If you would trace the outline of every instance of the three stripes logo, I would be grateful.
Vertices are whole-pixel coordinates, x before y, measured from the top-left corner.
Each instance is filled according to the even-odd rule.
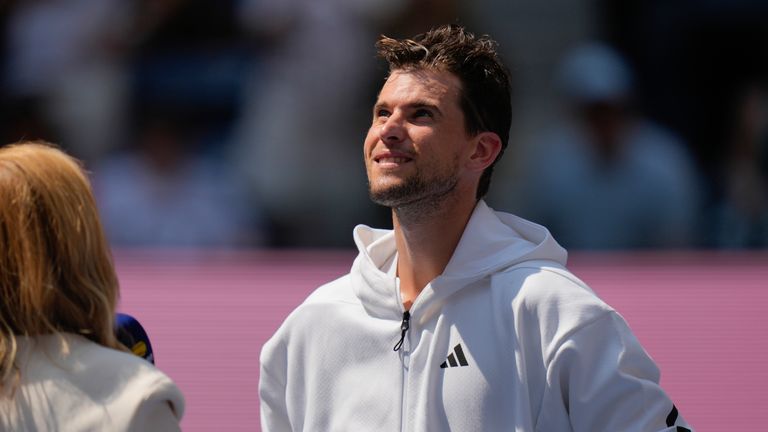
[[[440,366],[440,368],[459,367],[468,366],[468,363],[464,354],[461,344],[457,344],[454,348],[453,352],[448,355],[447,360],[443,362]]]

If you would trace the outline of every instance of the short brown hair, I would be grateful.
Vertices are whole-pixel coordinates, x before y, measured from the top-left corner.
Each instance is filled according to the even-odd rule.
[[[460,106],[464,114],[466,131],[472,135],[486,131],[495,132],[501,140],[501,151],[496,159],[484,172],[479,181],[476,197],[481,198],[487,193],[493,169],[496,163],[501,157],[508,144],[511,121],[511,93],[510,74],[497,53],[497,44],[486,35],[478,37],[461,26],[455,25],[444,25],[409,39],[397,40],[382,35],[376,45],[379,56],[388,62],[390,72],[397,70],[431,69],[444,70],[452,73],[458,77],[462,86],[460,90]]]
[[[79,162],[45,142],[26,142],[0,148],[0,300],[0,390],[17,367],[14,363],[17,350],[16,336],[34,336],[63,332],[76,333],[107,347],[124,349],[114,337],[115,310],[119,294],[118,282],[109,248],[101,225],[89,181]]]

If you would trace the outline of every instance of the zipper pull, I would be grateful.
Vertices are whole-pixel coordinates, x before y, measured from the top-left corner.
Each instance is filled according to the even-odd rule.
[[[401,349],[405,339],[406,333],[409,328],[410,322],[410,315],[409,311],[404,311],[403,315],[403,319],[401,325],[401,331],[402,331],[400,339],[394,347],[392,351],[397,351]]]

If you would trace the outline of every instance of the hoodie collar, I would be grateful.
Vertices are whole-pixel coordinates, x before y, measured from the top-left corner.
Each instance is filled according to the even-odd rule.
[[[427,318],[439,309],[442,300],[469,284],[498,271],[528,260],[546,260],[565,265],[567,253],[552,237],[546,228],[511,214],[494,211],[481,199],[476,206],[457,246],[443,273],[427,285],[414,302],[412,315]],[[351,272],[355,292],[370,315],[382,318],[400,319],[403,309],[394,277],[385,273],[382,268],[386,262],[392,260],[396,252],[394,232],[390,230],[373,229],[364,225],[358,225],[354,230],[354,239],[359,251]]]

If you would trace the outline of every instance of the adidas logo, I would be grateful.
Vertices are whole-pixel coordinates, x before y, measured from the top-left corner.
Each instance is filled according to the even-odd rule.
[[[459,344],[454,347],[454,352],[449,354],[446,361],[443,362],[440,366],[440,368],[459,367],[468,366],[468,363],[464,354],[461,344]]]

